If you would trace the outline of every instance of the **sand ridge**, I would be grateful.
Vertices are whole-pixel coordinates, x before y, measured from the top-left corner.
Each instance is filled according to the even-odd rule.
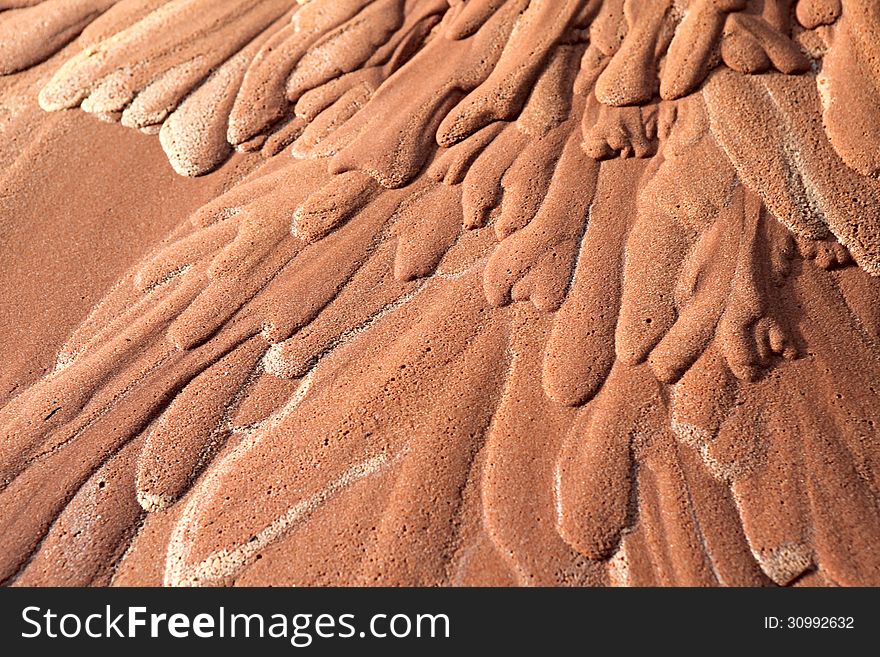
[[[222,165],[235,149],[263,154],[265,164],[199,209],[119,283],[61,349],[57,368],[0,409],[0,523],[7,528],[0,579],[26,584],[34,573],[80,583],[76,560],[108,560],[124,546],[116,583],[358,583],[437,584],[486,580],[468,564],[479,563],[491,581],[524,584],[860,584],[880,582],[878,484],[878,294],[880,201],[870,135],[879,16],[855,1],[405,0],[216,3],[200,0],[59,3],[47,0],[0,13],[0,64],[5,74],[28,67],[75,38],[38,94],[46,111],[72,107],[155,134],[177,172],[197,176]],[[119,524],[142,527],[80,553],[57,517],[100,517],[102,505],[132,507]],[[39,16],[65,41],[13,36],[20,22]],[[93,494],[98,471],[123,482],[110,497]],[[50,550],[66,565],[56,573],[38,557]]]

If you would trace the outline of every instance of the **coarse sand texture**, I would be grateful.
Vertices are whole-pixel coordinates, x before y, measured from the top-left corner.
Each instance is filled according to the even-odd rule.
[[[0,582],[15,585],[880,585],[880,2],[858,0],[0,0],[0,291]]]

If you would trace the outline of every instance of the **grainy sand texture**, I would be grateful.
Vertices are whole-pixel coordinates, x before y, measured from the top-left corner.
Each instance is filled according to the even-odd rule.
[[[0,582],[10,585],[880,585],[880,3],[851,0],[0,0]]]

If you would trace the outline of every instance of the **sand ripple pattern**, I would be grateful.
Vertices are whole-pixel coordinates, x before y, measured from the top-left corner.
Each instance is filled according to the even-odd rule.
[[[112,290],[62,348],[55,371],[0,409],[0,581],[19,583],[657,585],[880,584],[880,222],[880,138],[876,110],[880,76],[880,11],[858,0],[235,0],[0,0],[0,74],[50,62],[58,68],[38,97],[44,110],[78,107],[103,119],[157,134],[171,163],[184,176],[220,167],[234,150],[263,153],[265,164],[196,213]]]

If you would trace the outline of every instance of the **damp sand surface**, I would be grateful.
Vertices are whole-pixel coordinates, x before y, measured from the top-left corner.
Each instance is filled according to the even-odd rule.
[[[880,18],[855,0],[678,2],[493,0],[210,1],[88,0],[78,3],[0,3],[1,152],[13,163],[0,179],[6,259],[0,280],[14,302],[2,310],[10,367],[3,372],[0,456],[0,582],[18,584],[150,584],[860,585],[880,583],[880,440],[880,203],[875,126]]]

